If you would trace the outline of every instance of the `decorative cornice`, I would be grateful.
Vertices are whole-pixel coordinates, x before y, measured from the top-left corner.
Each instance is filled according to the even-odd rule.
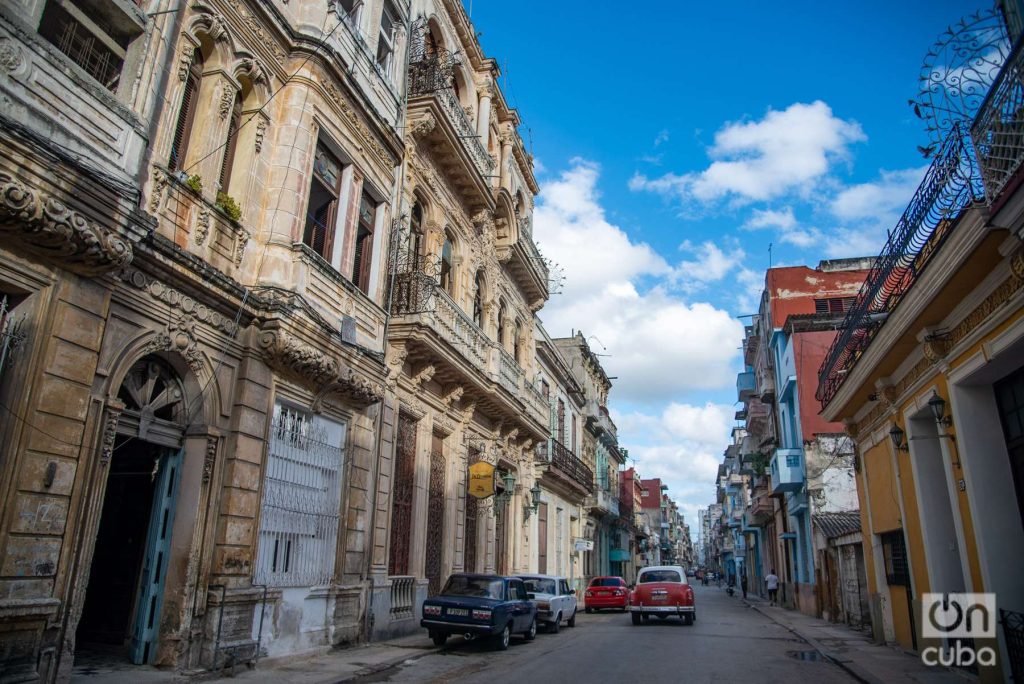
[[[375,135],[363,121],[348,99],[327,77],[321,76],[320,83],[327,95],[338,105],[344,116],[360,135],[361,140],[382,163],[389,167],[394,167],[397,163],[395,157],[383,146],[377,140]]]
[[[436,372],[436,367],[432,364],[426,364],[416,370],[412,379],[412,383],[417,387],[421,387],[432,379]]]
[[[269,321],[258,333],[258,344],[269,366],[301,378],[317,392],[316,405],[330,394],[341,394],[360,403],[369,404],[379,402],[383,397],[383,387],[363,377],[333,357],[287,333],[281,327],[280,321]]]
[[[215,466],[218,443],[218,438],[214,436],[207,437],[207,442],[204,460],[202,478],[203,484],[208,484],[211,478]]]
[[[131,245],[127,239],[90,221],[58,200],[30,188],[6,173],[0,172],[0,234],[18,240],[27,251],[55,262],[63,268],[84,275],[99,275],[124,267],[131,261],[133,254]]]
[[[450,408],[461,399],[464,393],[465,389],[462,385],[455,384],[447,387],[443,399],[446,406]]]
[[[145,354],[163,351],[175,352],[182,356],[192,371],[198,373],[203,368],[203,358],[198,346],[195,328],[196,322],[190,314],[181,314],[177,319],[168,323],[164,331],[151,341],[145,348]]]

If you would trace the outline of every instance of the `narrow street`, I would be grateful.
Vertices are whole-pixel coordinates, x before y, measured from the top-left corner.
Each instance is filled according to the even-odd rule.
[[[791,682],[796,679],[823,683],[855,681],[831,662],[817,660],[818,653],[802,639],[745,605],[738,595],[730,598],[722,588],[695,586],[699,619],[689,628],[674,619],[633,627],[628,615],[617,613],[579,614],[575,628],[563,627],[558,635],[541,632],[532,644],[515,637],[506,653],[493,651],[487,642],[466,642],[456,637],[445,650],[407,662],[398,667],[356,680],[360,682],[436,682],[447,681],[500,683],[529,681],[678,682],[682,678],[695,682],[729,682],[750,681],[753,675],[760,682]],[[742,661],[735,658],[742,651]]]

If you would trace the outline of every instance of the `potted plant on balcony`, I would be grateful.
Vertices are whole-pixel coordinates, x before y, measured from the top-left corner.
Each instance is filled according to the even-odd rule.
[[[228,216],[232,221],[237,223],[240,219],[241,215],[241,209],[233,197],[219,190],[216,200],[215,206]]]
[[[193,174],[184,178],[183,183],[190,189],[197,194],[201,194],[203,190],[203,185],[201,176],[198,174]]]

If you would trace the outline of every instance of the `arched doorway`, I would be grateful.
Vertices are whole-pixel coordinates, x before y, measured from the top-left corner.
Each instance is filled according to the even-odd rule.
[[[170,542],[183,458],[183,439],[188,421],[184,387],[180,378],[166,362],[152,355],[136,362],[124,378],[117,395],[125,407],[119,419],[111,458],[84,603],[76,634],[77,654],[97,654],[143,664],[152,662],[156,654]]]

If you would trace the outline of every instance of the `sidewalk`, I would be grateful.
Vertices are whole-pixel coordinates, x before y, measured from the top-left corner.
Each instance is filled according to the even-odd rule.
[[[190,682],[232,682],[250,684],[279,684],[284,681],[293,684],[332,684],[383,671],[410,660],[414,660],[439,650],[425,634],[335,650],[323,655],[282,661],[261,660],[255,670],[243,665],[236,666],[233,678],[230,671],[189,674],[165,671],[154,668],[123,665],[75,667],[71,680],[73,684],[184,684]]]
[[[931,667],[924,665],[918,657],[893,647],[875,644],[867,635],[853,630],[842,624],[837,624],[805,615],[797,611],[770,605],[768,601],[749,594],[747,599],[743,599],[748,605],[805,640],[820,653],[860,681],[866,684],[881,684],[893,682],[915,682],[931,684],[962,684],[979,681],[968,673],[943,667]]]

